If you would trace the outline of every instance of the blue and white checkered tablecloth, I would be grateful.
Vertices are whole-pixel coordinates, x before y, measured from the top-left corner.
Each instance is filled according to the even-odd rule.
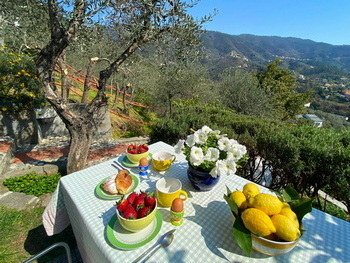
[[[291,262],[295,263],[316,262],[350,262],[350,223],[315,209],[303,219],[303,224],[306,230],[298,245],[289,254],[272,257],[255,252],[249,257],[244,256],[232,237],[232,215],[222,195],[226,192],[226,185],[232,190],[242,188],[248,181],[236,175],[232,176],[222,177],[214,189],[208,192],[199,192],[194,190],[187,177],[187,163],[183,155],[177,155],[176,161],[164,175],[153,172],[149,179],[142,179],[137,190],[147,190],[154,191],[156,181],[162,176],[174,177],[180,179],[184,188],[189,194],[189,198],[185,203],[185,219],[183,225],[176,228],[174,242],[167,248],[158,250],[147,262],[184,262],[188,263],[223,262]],[[134,250],[124,251],[115,248],[108,244],[105,235],[105,227],[115,212],[115,200],[102,200],[97,198],[94,193],[94,188],[104,178],[116,173],[116,168],[112,166],[114,160],[111,160],[64,177],[62,178],[55,197],[50,205],[51,209],[56,209],[57,217],[52,217],[50,223],[45,224],[47,228],[53,228],[66,220],[65,216],[68,214],[83,260],[88,263],[119,262],[125,263],[131,262],[155,243],[158,237],[143,247]],[[164,220],[159,236],[174,228],[169,221],[169,209],[159,208]],[[149,146],[151,152],[165,151],[174,152],[173,147],[161,141]],[[48,217],[49,207],[43,217]],[[261,191],[268,192],[267,188]],[[138,170],[134,168],[136,175]]]

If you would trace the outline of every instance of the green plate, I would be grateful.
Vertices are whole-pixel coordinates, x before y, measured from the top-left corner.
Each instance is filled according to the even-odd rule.
[[[124,155],[121,158],[121,164],[125,166],[126,167],[135,168],[133,167],[138,167],[139,165],[138,163],[134,163],[130,162],[130,160],[126,157],[128,156]],[[147,158],[150,162],[152,154],[150,152]]]
[[[107,178],[109,178],[110,177],[106,177],[98,183],[98,184],[95,188],[95,194],[99,197],[103,199],[118,199],[122,197],[122,195],[121,194],[117,194],[113,195],[106,192],[102,189],[102,185]],[[128,194],[134,191],[138,185],[139,184],[139,180],[137,176],[132,173],[130,173],[130,174],[132,178],[132,185],[127,193]]]
[[[154,239],[159,233],[161,229],[162,225],[162,216],[161,214],[157,209],[155,217],[151,224],[144,229],[140,231],[135,233],[125,230],[119,223],[115,213],[106,227],[106,237],[109,243],[113,246],[120,249],[125,250],[135,249],[145,245]]]

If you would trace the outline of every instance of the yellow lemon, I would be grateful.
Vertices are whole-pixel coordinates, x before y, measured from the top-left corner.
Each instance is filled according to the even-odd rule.
[[[283,208],[290,208],[290,206],[287,202],[283,202]]]
[[[290,208],[285,207],[283,208],[282,209],[279,214],[283,215],[289,218],[295,225],[299,230],[299,222],[297,216]]]
[[[240,191],[235,191],[230,194],[230,199],[236,203],[238,207],[238,208],[243,209],[245,209],[247,206],[246,198],[244,194]]]
[[[249,205],[252,207],[259,209],[264,212],[269,216],[277,214],[280,212],[283,206],[283,203],[275,196],[268,194],[260,193],[262,194],[258,194],[254,197],[249,199]]]
[[[278,236],[274,233],[269,234],[271,235],[269,235],[263,237],[270,240],[277,241],[278,240]]]
[[[299,238],[300,234],[300,230],[295,225],[292,220],[291,220],[286,216],[279,214],[278,214],[271,217],[271,220],[276,229],[276,233],[279,238],[284,240],[287,241],[293,241]]]
[[[260,191],[257,185],[253,183],[248,183],[244,185],[243,189],[243,193],[246,197],[248,199],[255,196],[256,195],[260,193]]]
[[[265,213],[258,209],[253,208],[249,208],[245,210],[244,210],[241,216],[241,217],[246,228],[251,232],[259,236],[267,236],[271,234],[272,233],[276,232],[276,230],[269,216],[268,217]]]

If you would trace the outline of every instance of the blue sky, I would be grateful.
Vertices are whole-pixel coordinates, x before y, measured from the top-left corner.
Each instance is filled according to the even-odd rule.
[[[241,34],[251,34],[265,36],[295,37],[338,45],[350,45],[350,0],[201,0],[198,5],[191,9],[189,13],[195,17],[200,17],[207,14],[213,13],[214,8],[218,10],[218,14],[209,22],[204,26],[208,30],[212,30],[234,35]]]

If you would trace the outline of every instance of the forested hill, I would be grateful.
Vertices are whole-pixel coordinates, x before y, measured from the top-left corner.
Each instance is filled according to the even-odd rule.
[[[203,36],[203,40],[207,55],[207,59],[218,63],[242,65],[241,67],[264,64],[279,57],[288,63],[290,68],[298,71],[304,74],[308,74],[308,70],[315,68],[313,67],[335,66],[341,70],[350,71],[350,45],[344,45],[340,46],[317,42],[310,40],[288,37],[266,36],[259,36],[247,34],[237,35],[232,35],[211,31],[207,31]],[[314,72],[309,73],[314,75]]]

